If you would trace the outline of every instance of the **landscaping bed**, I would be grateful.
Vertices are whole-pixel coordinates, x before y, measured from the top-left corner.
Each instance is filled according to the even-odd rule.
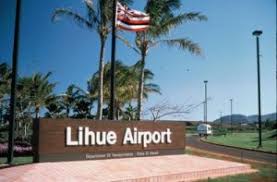
[[[29,156],[33,155],[32,150],[32,145],[27,142],[22,142],[16,141],[14,147],[14,156]],[[0,143],[0,156],[3,157],[7,156],[8,152],[8,143],[6,142],[4,143]]]

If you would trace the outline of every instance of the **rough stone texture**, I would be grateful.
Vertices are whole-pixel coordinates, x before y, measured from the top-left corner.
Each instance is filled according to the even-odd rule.
[[[119,159],[99,160],[85,161],[63,162],[43,163],[39,163],[20,166],[7,168],[0,170],[0,181],[4,182],[7,181],[39,181],[43,180],[44,182],[51,181],[67,181],[71,182],[80,181],[85,181],[102,182],[106,181],[143,182],[160,182],[190,181],[217,177],[245,173],[257,172],[246,164],[239,163],[187,155],[172,155],[170,156],[144,157],[138,158],[125,158]]]

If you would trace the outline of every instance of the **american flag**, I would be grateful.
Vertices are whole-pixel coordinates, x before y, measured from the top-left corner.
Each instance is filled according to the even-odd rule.
[[[147,14],[143,12],[131,9],[129,7],[125,6],[124,6],[118,2],[117,5],[117,19],[116,23],[117,27],[123,30],[131,31],[136,32],[145,31],[148,29],[150,21],[150,16]]]

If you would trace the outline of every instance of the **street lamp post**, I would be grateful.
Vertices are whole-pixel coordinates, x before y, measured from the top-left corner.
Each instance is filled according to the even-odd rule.
[[[19,42],[20,22],[20,16],[21,0],[17,0],[16,9],[16,17],[15,22],[14,39],[13,52],[12,71],[12,77],[11,88],[10,107],[9,127],[9,134],[8,153],[8,161],[7,159],[8,164],[12,164],[14,153],[13,154],[14,148],[14,129],[16,113],[15,114],[16,104],[16,90],[17,70],[18,56]]]
[[[207,125],[207,85],[208,81],[206,80],[204,81],[205,87],[205,97],[204,112],[204,121]]]
[[[261,147],[262,147],[262,136],[261,119],[261,97],[260,92],[261,94],[260,81],[260,61],[259,44],[259,37],[262,33],[262,31],[260,30],[256,30],[251,34],[256,37],[256,41],[257,57],[257,84],[258,100],[258,117],[259,133],[259,141],[258,148]]]

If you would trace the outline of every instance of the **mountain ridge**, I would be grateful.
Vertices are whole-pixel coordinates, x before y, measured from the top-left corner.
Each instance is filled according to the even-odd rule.
[[[232,114],[232,121],[235,123],[254,123],[258,121],[258,115],[249,115],[249,116],[241,114]],[[262,122],[269,121],[275,121],[276,119],[276,113],[268,113],[270,114],[266,114],[262,115]],[[218,122],[229,123],[231,119],[231,115],[226,115],[214,120],[214,122]]]

